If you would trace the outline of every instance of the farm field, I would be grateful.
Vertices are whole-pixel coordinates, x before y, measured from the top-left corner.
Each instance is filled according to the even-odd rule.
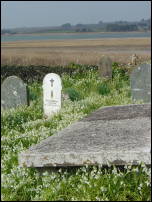
[[[136,53],[139,58],[140,62],[151,59],[151,48],[150,44],[151,44],[150,38],[109,38],[107,39],[78,39],[70,40],[72,39],[62,40],[54,40],[32,41],[26,41],[4,42],[1,43],[1,65],[44,65],[48,66],[55,65],[60,65],[65,66],[72,62],[75,63],[80,64],[97,65],[99,60],[102,55],[107,55],[115,62],[123,63],[127,64],[131,62],[131,58],[132,54]]]
[[[22,168],[18,167],[18,154],[22,151],[28,149],[32,144],[36,144],[60,130],[64,128],[102,106],[121,105],[136,103],[142,103],[141,101],[133,102],[131,98],[130,85],[130,81],[128,71],[119,67],[118,63],[113,63],[113,78],[110,80],[101,79],[96,70],[91,70],[80,72],[74,72],[70,77],[66,72],[61,75],[63,90],[63,94],[67,93],[69,98],[64,98],[62,101],[62,107],[60,112],[51,119],[46,120],[43,116],[42,91],[42,82],[36,81],[28,84],[30,102],[30,106],[25,106],[3,112],[1,118],[1,158],[2,166],[1,170],[2,184],[1,182],[2,201],[88,201],[151,201],[151,169],[142,164],[138,166],[127,165],[122,169],[114,167],[108,166],[108,168],[92,167],[88,166],[81,168],[67,170],[61,169],[56,172],[51,173],[45,172],[41,175],[34,168]]]

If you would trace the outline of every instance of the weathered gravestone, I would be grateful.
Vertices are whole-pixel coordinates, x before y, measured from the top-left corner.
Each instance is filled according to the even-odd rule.
[[[43,80],[43,102],[44,116],[47,118],[51,117],[51,116],[59,111],[61,107],[61,93],[62,87],[61,80],[60,76],[54,73],[50,73],[46,75]]]
[[[16,76],[10,76],[5,79],[1,86],[1,109],[3,110],[13,108],[15,108],[21,105],[27,105],[28,103],[27,86],[21,79]]]
[[[112,77],[112,61],[108,56],[104,56],[100,59],[98,68],[99,74],[100,76],[104,78],[111,79]]]
[[[131,64],[133,65],[137,65],[138,56],[135,54],[133,54],[131,58]]]
[[[148,165],[151,164],[151,104],[134,104],[132,105],[102,107],[86,117],[79,121],[74,123],[38,144],[32,146],[29,150],[22,152],[19,156],[19,165],[21,166],[46,168],[51,167],[95,165],[107,165],[108,163],[116,165],[138,164],[142,162]]]
[[[146,103],[150,103],[151,101],[151,64],[142,64],[132,72],[131,77],[131,84],[132,98],[136,100],[142,100]]]

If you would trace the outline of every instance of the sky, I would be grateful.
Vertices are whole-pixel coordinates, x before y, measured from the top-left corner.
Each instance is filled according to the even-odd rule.
[[[24,27],[55,26],[59,26],[65,23],[71,23],[71,25],[75,25],[79,23],[86,24],[93,23],[97,23],[100,21],[106,22],[119,21],[119,20],[126,21],[138,21],[142,19],[147,19],[151,17],[150,1],[1,1],[1,29],[8,28]]]

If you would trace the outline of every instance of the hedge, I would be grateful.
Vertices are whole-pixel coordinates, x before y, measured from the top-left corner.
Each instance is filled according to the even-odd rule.
[[[97,66],[92,66],[75,64],[71,64],[68,66],[63,67],[61,66],[57,66],[53,67],[49,66],[32,66],[34,65],[28,66],[9,66],[5,65],[1,66],[1,82],[7,77],[12,75],[20,77],[24,82],[29,83],[36,81],[41,82],[46,74],[51,73],[55,73],[61,76],[64,73],[66,73],[70,75],[70,76],[74,73],[84,73],[89,70],[97,70]]]

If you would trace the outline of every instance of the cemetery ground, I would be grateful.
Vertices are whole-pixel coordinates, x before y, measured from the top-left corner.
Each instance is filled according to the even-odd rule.
[[[150,50],[151,50],[150,43],[150,38],[112,38],[108,39],[85,39],[51,40],[32,41],[28,41],[2,42],[1,45],[1,64],[6,65],[45,65],[47,66],[66,65],[72,62],[71,61],[78,64],[97,65],[98,62],[102,55],[107,55],[115,62],[123,63],[128,64],[131,60],[131,55],[135,53],[139,56],[140,62],[143,62],[150,59],[151,55]]]
[[[138,166],[126,166],[122,168],[109,165],[107,168],[102,168],[94,166],[88,166],[80,168],[65,170],[67,169],[61,169],[51,173],[45,172],[41,175],[33,168],[22,168],[18,167],[18,154],[22,151],[28,149],[31,145],[39,143],[42,140],[50,136],[74,122],[84,117],[91,112],[103,106],[119,105],[123,105],[135,103],[131,100],[130,84],[128,72],[119,67],[117,63],[113,63],[113,78],[110,80],[101,79],[96,70],[91,70],[81,73],[74,72],[71,76],[65,73],[61,75],[64,96],[66,95],[62,101],[62,107],[60,112],[50,119],[44,119],[43,115],[42,98],[42,82],[38,82],[36,81],[28,84],[29,89],[30,105],[21,107],[2,113],[1,122],[2,131],[1,146],[1,155],[2,169],[1,173],[2,181],[1,185],[2,193],[2,201],[74,201],[80,200],[93,201],[151,201],[151,183],[150,179],[151,173],[151,169],[142,164]],[[140,100],[136,103],[142,103]]]

